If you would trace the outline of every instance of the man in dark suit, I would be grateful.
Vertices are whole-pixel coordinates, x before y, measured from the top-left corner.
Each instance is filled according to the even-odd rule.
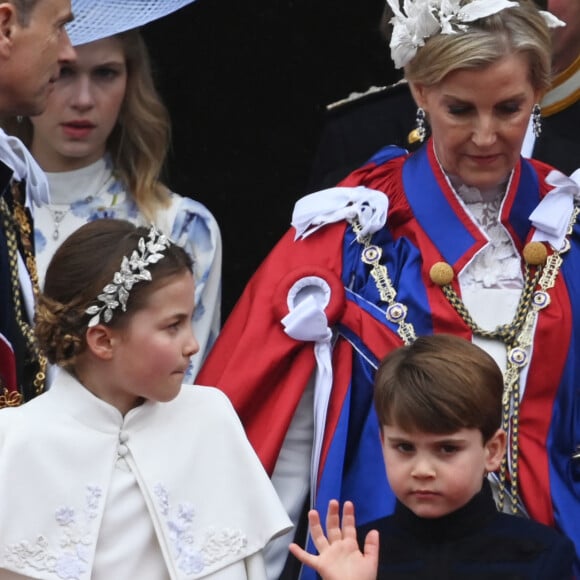
[[[566,23],[566,27],[555,29],[553,36],[552,60],[553,80],[551,89],[545,96],[542,102],[543,130],[535,145],[532,156],[548,163],[568,174],[580,166],[580,2],[576,0],[547,0],[547,9]]]
[[[377,151],[385,145],[395,145],[412,150],[418,146],[413,130],[416,122],[416,107],[406,81],[402,81],[386,87],[373,88],[366,93],[327,106],[327,121],[322,133],[314,160],[308,185],[310,191],[333,186],[353,170],[362,165]],[[566,27],[554,29],[553,64],[554,78],[552,87],[541,103],[543,123],[541,136],[530,143],[528,154],[553,166],[568,175],[580,166],[580,2],[576,0],[549,0],[535,2],[543,9],[548,9],[556,16],[567,23]],[[391,16],[385,11],[383,21],[387,23]],[[388,34],[385,24],[382,29]]]
[[[35,166],[23,146],[2,133],[0,137],[0,407],[19,404],[22,399],[22,389],[25,384],[34,392],[42,392],[46,376],[46,363],[39,353],[31,327],[34,297],[37,283],[33,251],[32,228],[29,209],[33,200],[38,203],[48,190],[33,186],[43,179],[41,173],[37,173],[38,180],[31,177]],[[43,111],[53,84],[60,72],[60,62],[74,58],[75,54],[64,26],[73,19],[70,0],[0,0],[0,115],[34,115]],[[13,186],[12,176],[17,176],[23,187]]]

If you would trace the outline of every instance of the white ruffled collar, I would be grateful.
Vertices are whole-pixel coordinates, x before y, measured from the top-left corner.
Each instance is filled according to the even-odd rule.
[[[476,187],[466,185],[458,176],[448,175],[448,179],[451,184],[454,191],[466,204],[477,203],[486,203],[495,201],[504,197],[508,181],[506,181],[494,187],[485,190],[481,190]]]
[[[580,169],[578,169],[569,177],[554,168],[547,177],[546,182],[553,187],[529,216],[529,220],[536,229],[531,241],[548,242],[554,250],[560,250],[564,243],[564,239],[567,233],[575,202],[580,204]],[[450,176],[442,169],[435,150],[435,156],[442,171],[446,176],[452,188],[466,205],[479,202],[486,203],[496,202],[505,195],[510,179],[496,187],[482,191],[474,187],[466,186],[458,176]]]

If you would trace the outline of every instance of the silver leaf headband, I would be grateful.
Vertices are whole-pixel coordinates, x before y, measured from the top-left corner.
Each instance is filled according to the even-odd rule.
[[[169,239],[152,226],[149,232],[147,240],[141,236],[138,242],[138,249],[134,250],[129,258],[124,255],[119,272],[115,272],[112,281],[103,288],[102,293],[98,295],[97,299],[101,304],[93,305],[86,309],[85,313],[92,316],[88,324],[89,328],[95,326],[101,322],[101,314],[105,323],[109,323],[113,315],[113,311],[119,307],[125,312],[130,291],[136,283],[143,281],[151,281],[152,279],[148,266],[156,263],[164,257],[163,253],[171,244]]]
[[[505,9],[519,6],[519,2],[508,0],[473,0],[467,4],[460,0],[404,0],[403,11],[400,7],[399,0],[386,0],[394,14],[390,22],[393,26],[393,30],[390,43],[391,55],[396,68],[401,68],[408,64],[414,57],[419,47],[423,46],[427,39],[437,34],[453,34],[467,30],[470,22],[493,15]],[[547,11],[540,11],[547,25],[551,27],[566,26],[563,22]]]

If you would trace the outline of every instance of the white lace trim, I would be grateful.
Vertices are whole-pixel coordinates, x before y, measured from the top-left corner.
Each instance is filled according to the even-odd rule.
[[[521,260],[511,238],[504,227],[499,221],[499,217],[505,193],[505,187],[501,186],[492,190],[483,192],[476,188],[467,186],[463,184],[454,183],[456,195],[460,198],[469,213],[476,223],[488,237],[489,243],[477,253],[461,274],[461,288],[480,288],[519,289],[523,287],[523,277],[521,269]]]

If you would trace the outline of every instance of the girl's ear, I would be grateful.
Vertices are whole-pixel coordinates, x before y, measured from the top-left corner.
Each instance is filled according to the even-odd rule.
[[[506,442],[507,438],[504,430],[500,428],[494,434],[485,444],[485,470],[488,472],[496,471],[500,466],[506,450]]]
[[[13,4],[9,2],[0,2],[0,55],[5,58],[9,58],[12,47],[13,32],[13,26],[17,19],[16,10]]]
[[[87,329],[86,334],[86,341],[88,349],[93,353],[93,355],[103,360],[110,360],[113,355],[113,333],[112,329],[102,324],[98,324]]]

